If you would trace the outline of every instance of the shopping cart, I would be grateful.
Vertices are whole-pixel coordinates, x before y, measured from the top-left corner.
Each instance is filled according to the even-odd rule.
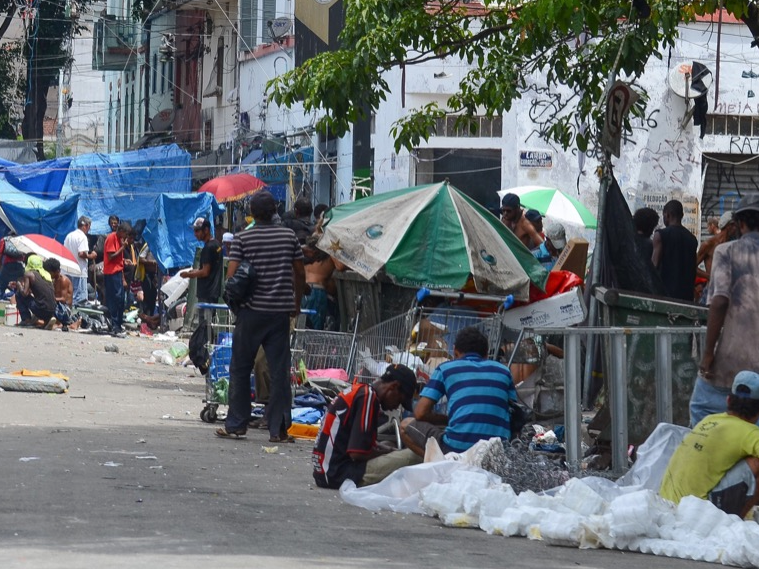
[[[227,405],[228,401],[229,371],[229,366],[231,359],[233,326],[231,322],[229,309],[226,304],[198,303],[197,307],[200,312],[200,325],[206,326],[207,334],[207,347],[209,358],[209,364],[205,376],[205,396],[203,401],[205,405],[200,414],[201,421],[212,423],[218,419],[218,409],[220,405]]]
[[[370,382],[382,375],[389,364],[403,364],[416,371],[418,377],[424,382],[439,364],[453,358],[453,349],[456,336],[462,329],[471,326],[477,328],[487,337],[489,346],[489,357],[495,358],[500,347],[501,335],[501,322],[499,312],[504,299],[500,297],[452,292],[434,291],[422,289],[409,311],[384,321],[364,331],[358,339],[357,358],[357,375],[361,381]],[[486,303],[486,308],[469,306],[474,303]]]
[[[309,311],[303,309],[297,320],[291,336],[291,353],[295,383],[304,383],[308,379],[304,375],[305,370],[316,370],[335,369],[344,370],[350,379],[355,366],[357,338],[360,321],[362,300],[360,294],[355,299],[356,314],[351,323],[349,332],[340,332],[306,329],[306,319]]]

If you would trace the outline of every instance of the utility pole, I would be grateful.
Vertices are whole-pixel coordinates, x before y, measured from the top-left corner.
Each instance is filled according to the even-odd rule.
[[[64,86],[64,71],[62,67],[59,71],[58,98],[58,110],[56,134],[56,158],[63,156],[63,126],[64,92],[63,94]]]

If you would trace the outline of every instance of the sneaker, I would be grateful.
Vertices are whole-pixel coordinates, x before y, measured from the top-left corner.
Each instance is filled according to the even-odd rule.
[[[47,330],[53,330],[57,323],[57,320],[53,317],[45,324],[44,329]]]
[[[122,329],[120,328],[113,331],[112,330],[111,336],[117,338],[126,338],[126,332]]]

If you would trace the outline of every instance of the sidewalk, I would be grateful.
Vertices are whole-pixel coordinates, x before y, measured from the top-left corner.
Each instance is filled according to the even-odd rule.
[[[524,539],[489,536],[482,531],[443,528],[434,518],[369,512],[343,504],[337,492],[314,487],[310,473],[310,442],[281,445],[275,454],[266,453],[268,433],[250,430],[248,438],[234,442],[213,437],[213,426],[199,421],[204,380],[188,369],[141,362],[160,346],[145,338],[114,339],[86,334],[22,330],[0,326],[0,368],[11,371],[22,367],[57,371],[70,376],[71,392],[61,395],[0,392],[0,505],[0,566],[6,569],[161,567],[165,569],[221,567],[229,568],[388,567],[613,567],[623,569],[649,564],[661,569],[710,565],[628,553],[557,548]],[[120,353],[106,353],[103,346],[116,343]]]

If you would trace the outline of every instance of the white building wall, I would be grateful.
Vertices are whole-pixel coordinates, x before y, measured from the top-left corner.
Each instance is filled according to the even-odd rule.
[[[716,31],[705,22],[681,27],[681,35],[671,53],[663,53],[663,60],[651,59],[640,82],[650,97],[646,119],[634,121],[634,132],[623,142],[621,158],[613,160],[617,179],[632,209],[648,205],[660,208],[668,199],[681,199],[686,207],[686,222],[694,229],[699,225],[702,163],[702,153],[759,154],[759,137],[707,135],[703,140],[699,138],[699,129],[690,122],[681,130],[679,123],[685,111],[685,101],[669,90],[668,77],[671,70],[682,64],[700,60],[716,75]],[[501,138],[472,138],[432,137],[419,148],[485,148],[501,150],[502,159],[500,188],[524,185],[543,185],[556,187],[578,196],[592,211],[596,211],[599,182],[595,172],[599,162],[592,149],[582,158],[576,149],[565,151],[542,140],[536,132],[547,117],[556,112],[544,96],[539,100],[529,90],[504,118]],[[374,152],[375,192],[384,192],[412,185],[415,181],[416,157],[405,150],[395,154],[390,128],[407,110],[433,100],[444,102],[453,91],[467,67],[460,62],[447,60],[406,67],[405,110],[400,92],[397,88],[377,110],[372,141]],[[759,76],[759,53],[750,47],[751,39],[748,29],[743,24],[723,24],[719,103],[715,112],[715,87],[709,91],[709,113],[759,115],[759,97],[748,98],[749,89],[759,95],[759,78],[742,78],[743,71],[753,71]],[[525,168],[520,166],[520,151],[547,151],[552,158],[552,168]],[[388,73],[388,84],[401,86],[401,70],[394,69]],[[446,77],[435,79],[436,74],[444,73]]]

